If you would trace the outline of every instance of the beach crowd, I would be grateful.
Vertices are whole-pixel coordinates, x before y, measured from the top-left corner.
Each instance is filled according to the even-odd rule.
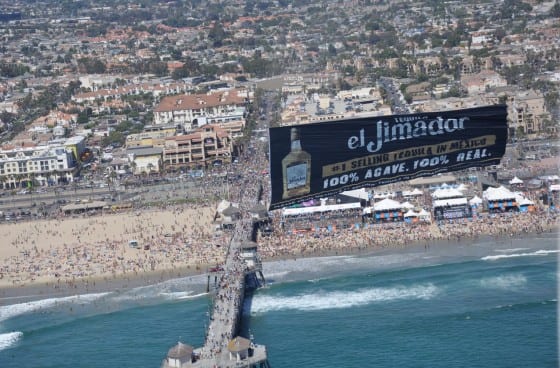
[[[74,218],[64,218],[26,222],[2,224],[5,239],[2,248],[3,259],[0,264],[0,286],[19,286],[35,282],[49,282],[53,288],[77,286],[78,282],[94,282],[123,276],[134,277],[166,271],[186,269],[192,272],[204,272],[208,265],[222,262],[225,254],[224,244],[228,243],[227,235],[215,235],[210,227],[214,217],[212,208],[185,204],[139,212],[135,211],[111,215]],[[137,246],[131,247],[132,241]]]
[[[271,259],[315,255],[336,255],[344,253],[363,251],[369,249],[392,247],[403,247],[413,244],[420,244],[428,248],[431,243],[442,240],[459,242],[478,238],[482,236],[501,237],[515,237],[523,234],[548,232],[558,228],[560,224],[560,216],[555,213],[549,213],[544,212],[526,213],[511,212],[490,215],[484,214],[475,217],[450,220],[439,222],[420,222],[411,224],[404,221],[374,224],[370,223],[361,224],[361,220],[349,218],[344,226],[338,225],[333,231],[321,226],[318,230],[302,231],[286,231],[275,226],[271,235],[259,238],[259,253],[264,260]],[[357,220],[360,226],[355,226]]]
[[[259,253],[263,260],[285,257],[334,254],[386,247],[402,247],[412,243],[422,243],[427,247],[432,242],[442,240],[461,241],[483,235],[496,236],[514,236],[524,233],[549,231],[559,226],[558,214],[544,210],[542,206],[532,213],[479,214],[470,219],[459,219],[441,222],[418,222],[413,224],[402,222],[375,223],[363,222],[360,210],[353,210],[292,218],[281,218],[279,211],[271,212],[271,235],[251,239],[252,219],[248,212],[257,205],[267,206],[269,198],[268,164],[263,143],[257,142],[241,155],[239,164],[229,166],[224,170],[234,170],[237,175],[227,178],[229,187],[226,193],[221,189],[229,201],[239,206],[241,217],[233,229],[216,231],[215,225],[217,201],[208,199],[178,203],[163,202],[159,205],[130,210],[116,214],[91,216],[83,215],[0,225],[5,236],[0,248],[0,287],[20,286],[36,283],[45,283],[54,288],[125,277],[140,278],[147,274],[156,275],[168,270],[169,277],[189,273],[203,273],[210,267],[224,262],[231,239],[258,240]],[[216,176],[209,176],[201,179],[196,189],[198,197],[204,198],[203,192],[208,189],[210,197],[216,198]],[[131,240],[137,240],[138,248],[129,247]],[[330,230],[326,224],[333,224]]]

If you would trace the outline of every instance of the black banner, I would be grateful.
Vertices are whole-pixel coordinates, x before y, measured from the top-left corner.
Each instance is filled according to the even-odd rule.
[[[346,190],[379,185],[468,168],[498,164],[505,151],[507,136],[507,109],[505,105],[497,105],[462,110],[364,118],[275,128],[269,129],[271,196],[270,209],[277,209],[309,199],[329,196]]]

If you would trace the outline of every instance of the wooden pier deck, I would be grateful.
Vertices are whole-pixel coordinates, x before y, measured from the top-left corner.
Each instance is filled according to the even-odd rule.
[[[219,275],[213,300],[213,307],[205,340],[204,347],[195,349],[185,344],[179,343],[170,349],[167,356],[162,363],[162,368],[229,368],[240,367],[269,368],[266,347],[254,343],[248,339],[238,335],[240,320],[242,315],[246,284],[246,274],[261,272],[260,263],[255,261],[247,262],[244,244],[250,243],[253,223],[249,216],[237,222],[228,250],[223,269]]]

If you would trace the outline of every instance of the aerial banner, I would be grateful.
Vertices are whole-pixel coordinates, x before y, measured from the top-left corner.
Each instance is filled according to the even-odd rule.
[[[274,128],[269,129],[271,197],[270,209],[278,209],[314,198],[326,197],[347,190],[382,185],[439,173],[498,164],[505,151],[507,136],[507,108],[504,104],[461,110],[363,118]]]

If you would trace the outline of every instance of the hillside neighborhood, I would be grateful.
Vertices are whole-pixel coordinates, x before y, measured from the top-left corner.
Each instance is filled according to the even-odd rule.
[[[0,3],[0,135],[0,177],[2,188],[11,190],[77,182],[101,184],[126,177],[185,173],[230,163],[245,149],[248,135],[258,119],[266,119],[269,126],[301,124],[360,117],[447,110],[495,104],[507,104],[510,142],[558,137],[560,109],[560,5],[558,1],[376,1],[372,0],[306,1],[122,1],[117,4],[103,0],[48,2],[18,1]],[[263,95],[273,92],[273,106],[268,106]]]

